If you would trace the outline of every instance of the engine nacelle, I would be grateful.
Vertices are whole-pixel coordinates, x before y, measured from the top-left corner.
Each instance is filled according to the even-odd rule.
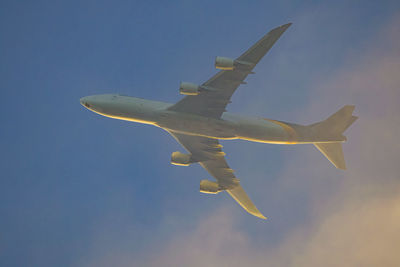
[[[191,161],[191,155],[189,154],[185,154],[178,151],[171,153],[171,164],[182,166],[186,166],[190,165]]]
[[[254,66],[254,64],[252,63],[239,60],[235,60],[230,58],[222,57],[217,56],[215,60],[215,66],[217,69],[226,70],[231,70],[238,69],[246,71],[249,71],[249,73],[254,73],[250,71]]]
[[[200,185],[200,192],[202,193],[213,194],[217,194],[221,191],[220,187],[218,183],[207,180],[201,180]]]
[[[180,94],[187,95],[197,95],[199,94],[200,86],[199,86],[196,84],[185,82],[181,82],[179,88]]]
[[[234,60],[230,58],[223,57],[217,56],[215,60],[215,68],[223,70],[233,70],[235,67],[235,60]]]

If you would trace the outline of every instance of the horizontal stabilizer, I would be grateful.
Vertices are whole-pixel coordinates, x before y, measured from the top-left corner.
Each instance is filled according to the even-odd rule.
[[[240,185],[238,185],[232,189],[226,190],[232,197],[235,200],[248,212],[253,215],[262,219],[267,219],[256,207],[252,201],[250,199],[244,190]]]
[[[337,143],[314,143],[314,144],[318,149],[335,167],[339,169],[345,170],[346,168],[343,152],[342,148],[342,144],[339,142]]]

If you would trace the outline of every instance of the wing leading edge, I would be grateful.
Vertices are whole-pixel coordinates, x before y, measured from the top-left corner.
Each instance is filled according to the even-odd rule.
[[[197,162],[215,178],[220,186],[230,194],[234,200],[236,200],[246,211],[255,216],[263,219],[267,219],[256,207],[239,183],[239,179],[236,178],[231,168],[229,168],[224,156],[225,155],[222,151],[222,147],[219,143],[217,139],[213,139],[199,136],[186,135],[178,133],[172,131],[168,131],[191,155],[194,161]]]

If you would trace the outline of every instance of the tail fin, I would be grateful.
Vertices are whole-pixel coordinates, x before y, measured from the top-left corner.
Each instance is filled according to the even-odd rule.
[[[354,110],[355,106],[351,105],[346,105],[341,109],[322,122],[317,123],[310,126],[316,135],[329,137],[333,139],[346,141],[346,138],[342,134],[358,117],[352,115]],[[323,142],[314,144],[323,155],[337,168],[342,169],[346,169],[342,148],[341,141],[337,142],[333,142],[325,143]]]
[[[358,117],[352,115],[353,111],[354,111],[355,107],[354,105],[346,105],[338,111],[329,117],[324,121],[309,125],[314,133],[318,136],[323,137],[321,136],[328,137],[342,137],[343,138],[342,134]]]

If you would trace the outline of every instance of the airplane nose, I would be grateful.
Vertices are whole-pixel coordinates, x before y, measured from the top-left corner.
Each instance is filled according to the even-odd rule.
[[[86,107],[86,108],[90,108],[90,104],[87,98],[88,97],[84,97],[80,99],[81,106],[82,105]]]

